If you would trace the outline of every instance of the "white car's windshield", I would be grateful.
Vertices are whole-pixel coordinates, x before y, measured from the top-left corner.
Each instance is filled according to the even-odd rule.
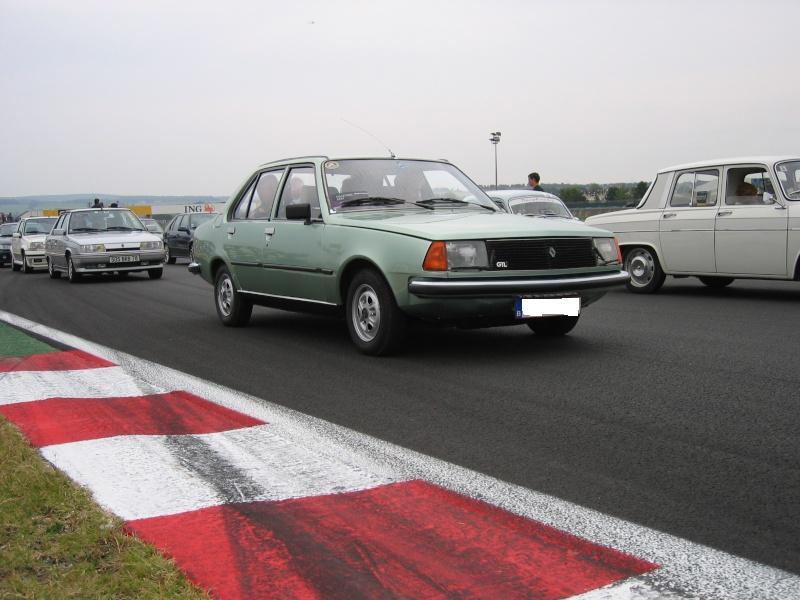
[[[11,237],[18,227],[18,223],[10,223],[6,224],[0,225],[0,237]]]
[[[789,161],[776,165],[777,176],[785,195],[791,200],[800,200],[800,160],[796,161]]]
[[[53,225],[57,219],[55,218],[44,218],[42,219],[30,219],[25,222],[23,232],[25,235],[36,234],[45,234],[49,233]]]
[[[547,198],[531,196],[525,197],[514,198],[508,201],[510,211],[515,214],[519,214],[533,216],[546,216],[572,218],[571,214],[564,204],[558,198]]]
[[[127,210],[92,210],[88,211],[82,211],[73,213],[70,218],[69,225],[69,233],[84,233],[114,231],[143,231],[144,229],[141,223],[135,215]]]
[[[385,159],[353,159],[351,160],[327,161],[323,166],[327,196],[331,210],[335,212],[381,208],[415,208],[434,210],[448,209],[469,210],[488,210],[494,212],[496,208],[483,191],[451,164],[432,161]]]

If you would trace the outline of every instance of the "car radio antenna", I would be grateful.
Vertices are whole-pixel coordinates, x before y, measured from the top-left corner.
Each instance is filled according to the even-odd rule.
[[[392,159],[396,158],[394,152],[382,141],[376,136],[370,132],[354,123],[342,117],[341,118],[344,122],[354,127],[370,136],[388,151]]]

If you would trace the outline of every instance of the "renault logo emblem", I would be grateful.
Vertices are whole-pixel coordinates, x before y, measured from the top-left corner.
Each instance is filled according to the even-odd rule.
[[[555,248],[551,246],[551,247],[548,248],[548,254],[549,254],[551,258],[555,258],[557,253]]]

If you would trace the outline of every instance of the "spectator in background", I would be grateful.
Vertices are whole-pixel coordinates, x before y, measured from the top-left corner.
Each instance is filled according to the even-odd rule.
[[[104,204],[98,199],[100,198],[95,198],[93,202],[94,202],[92,206],[91,204],[91,208],[103,208],[104,206]]]
[[[534,191],[543,191],[540,185],[540,175],[536,172],[531,172],[528,177],[528,183]]]
[[[117,202],[113,202],[110,204],[110,208],[118,208],[118,204]]]

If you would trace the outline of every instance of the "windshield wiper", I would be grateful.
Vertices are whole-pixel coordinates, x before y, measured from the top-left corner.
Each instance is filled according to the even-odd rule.
[[[100,229],[85,227],[75,227],[70,229],[70,231],[74,233],[75,232],[96,232],[105,231],[105,229]]]
[[[118,231],[141,231],[143,230],[139,228],[135,228],[124,226],[111,226],[106,228],[108,229],[106,230],[113,231],[111,230]]]
[[[392,205],[407,204],[407,201],[399,198],[376,196],[368,196],[364,197],[351,199],[341,202],[340,207],[360,206],[369,205]]]
[[[494,208],[475,202],[470,202],[458,199],[446,197],[438,197],[436,198],[429,198],[415,202],[414,204],[428,208],[433,208],[435,204],[450,205],[472,205],[489,210],[493,212],[497,212]]]

